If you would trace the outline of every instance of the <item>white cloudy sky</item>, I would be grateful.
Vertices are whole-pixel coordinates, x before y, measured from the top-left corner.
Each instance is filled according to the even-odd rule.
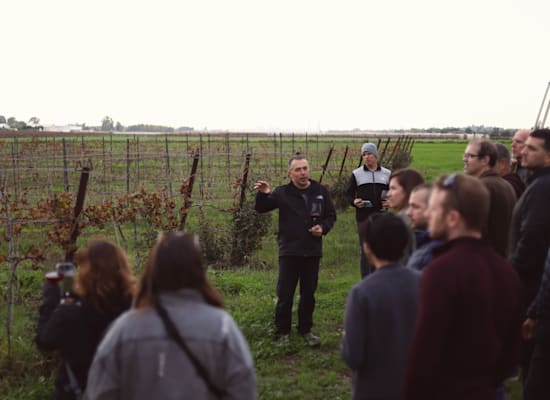
[[[44,124],[84,123],[98,126],[105,115],[125,125],[144,123],[212,129],[288,131],[343,129],[372,129],[488,125],[507,127],[533,126],[550,75],[550,1],[546,0],[362,0],[274,0],[150,0],[3,0],[0,25],[0,115],[26,121],[35,115]]]

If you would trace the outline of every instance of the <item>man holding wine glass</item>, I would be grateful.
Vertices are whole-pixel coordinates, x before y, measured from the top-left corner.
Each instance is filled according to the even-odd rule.
[[[303,336],[309,346],[315,347],[320,345],[320,338],[311,332],[315,302],[314,294],[317,286],[320,261],[322,254],[322,236],[328,233],[336,220],[336,212],[328,191],[325,187],[310,178],[309,162],[303,155],[295,155],[289,160],[288,169],[289,183],[276,187],[272,192],[268,181],[258,180],[253,186],[257,191],[255,206],[256,212],[263,213],[279,208],[279,228],[278,233],[279,255],[279,273],[277,285],[277,294],[278,298],[275,314],[275,335],[277,339],[287,337],[291,331],[292,307],[296,285],[300,282],[300,297],[298,311],[298,333]]]

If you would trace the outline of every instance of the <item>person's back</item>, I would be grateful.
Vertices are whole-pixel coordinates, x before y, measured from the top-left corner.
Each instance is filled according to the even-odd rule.
[[[363,338],[351,338],[343,343],[342,354],[345,361],[354,371],[353,399],[374,399],[383,398],[399,399],[408,347],[414,330],[417,312],[418,288],[420,280],[420,273],[396,264],[375,271],[352,288],[347,301],[355,303],[356,310],[352,313],[348,312],[347,317],[355,321],[357,332],[363,334]],[[361,341],[364,346],[347,345],[357,340]],[[353,335],[353,331],[346,330],[346,336]]]
[[[422,284],[434,288],[428,296],[420,297],[419,320],[426,324],[423,330],[418,332],[413,351],[418,352],[413,358],[421,363],[410,367],[418,371],[435,369],[437,373],[424,382],[415,382],[423,388],[434,393],[433,399],[482,399],[495,398],[496,385],[506,377],[518,355],[513,353],[513,341],[519,338],[519,328],[521,324],[521,308],[519,280],[509,264],[490,249],[480,243],[472,243],[470,239],[457,239],[456,243],[448,243],[442,249],[453,246],[448,252],[436,258],[425,271]],[[431,304],[429,308],[423,307],[427,301]],[[412,396],[407,398],[422,398]]]
[[[248,345],[234,321],[223,308],[223,298],[207,279],[198,239],[194,235],[174,232],[163,234],[152,249],[140,283],[133,310],[126,313],[114,323],[99,347],[90,370],[86,395],[88,400],[191,399],[195,400],[208,399],[214,397],[232,399],[256,399],[257,395],[254,368]]]
[[[88,383],[90,398],[134,400],[157,398],[165,400],[174,399],[209,399],[211,394],[207,385],[197,374],[193,364],[167,333],[160,318],[154,309],[130,311],[117,320],[98,350],[95,362],[101,368],[93,369]],[[224,398],[255,399],[256,387],[253,364],[246,342],[230,315],[222,309],[207,304],[199,292],[192,289],[183,289],[177,292],[161,294],[161,300],[168,313],[191,352],[200,362],[214,385],[224,390]],[[113,378],[111,389],[109,382]]]
[[[482,239],[481,230],[489,212],[490,196],[488,189],[475,177],[457,174],[440,178],[430,200],[430,228],[433,237],[448,241],[436,250],[434,259],[423,273],[420,292],[418,319],[408,357],[403,397],[408,400],[417,399],[476,400],[496,398],[497,388],[512,372],[518,361],[519,343],[523,309],[520,280],[511,265]]]
[[[497,252],[504,257],[508,257],[509,247],[509,240],[510,226],[514,207],[517,199],[513,187],[493,170],[483,173],[479,178],[483,182],[490,192],[491,204],[485,237]]]
[[[44,286],[44,301],[40,308],[40,313],[35,340],[39,349],[43,351],[58,351],[63,362],[59,369],[55,382],[54,396],[55,400],[72,400],[85,390],[88,372],[97,348],[109,324],[130,307],[134,290],[134,281],[132,272],[123,250],[114,244],[101,240],[93,240],[82,250],[77,252],[75,257],[79,267],[74,286],[61,298],[61,288],[55,283],[47,281]]]
[[[411,339],[416,321],[420,273],[402,266],[396,261],[402,257],[408,238],[407,228],[400,218],[391,214],[378,214],[370,217],[360,228],[364,250],[376,269],[351,289],[347,299],[345,317],[345,333],[342,343],[342,358],[353,371],[353,400],[400,399],[407,350]]]

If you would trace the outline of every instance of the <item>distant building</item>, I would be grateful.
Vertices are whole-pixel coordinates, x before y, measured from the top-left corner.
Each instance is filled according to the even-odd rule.
[[[81,132],[83,131],[82,126],[78,125],[47,125],[49,126],[44,126],[44,131],[51,132],[61,132],[65,133],[76,132]]]

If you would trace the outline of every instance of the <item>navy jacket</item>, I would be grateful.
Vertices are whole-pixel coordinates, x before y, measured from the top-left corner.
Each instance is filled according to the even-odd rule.
[[[317,223],[323,227],[323,236],[330,231],[336,220],[336,212],[328,190],[316,181],[310,180],[311,184],[307,189],[299,189],[291,183],[277,187],[269,194],[258,192],[256,196],[255,206],[256,212],[263,213],[279,208],[279,230],[278,234],[279,256],[289,256],[322,257],[322,238],[314,236],[307,230]],[[316,217],[312,217],[312,211],[318,210],[320,215]]]

